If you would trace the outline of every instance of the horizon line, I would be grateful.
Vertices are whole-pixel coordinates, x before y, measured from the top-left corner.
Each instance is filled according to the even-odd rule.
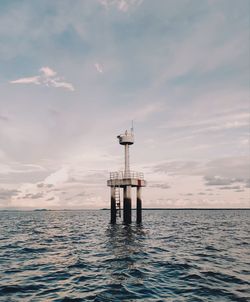
[[[28,209],[22,208],[17,209],[13,208],[5,208],[1,209],[0,208],[0,212],[13,211],[19,211],[23,212],[28,211],[32,212],[37,211],[35,212],[58,211],[110,211],[110,209],[108,208],[99,208],[73,209],[59,209],[39,208],[32,208]],[[226,208],[227,207],[213,208],[202,208],[196,207],[194,208],[190,207],[182,208],[164,208],[160,207],[162,208],[142,208],[142,210],[250,210],[250,207],[240,207],[234,208],[230,207]],[[136,208],[131,209],[134,210],[136,210]]]

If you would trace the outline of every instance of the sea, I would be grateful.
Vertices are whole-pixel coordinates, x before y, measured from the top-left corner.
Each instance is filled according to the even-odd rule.
[[[0,211],[0,301],[8,302],[21,301],[110,301],[174,301],[178,302],[225,301],[250,301],[250,257],[249,238],[250,210],[187,210],[143,210],[143,225],[132,224],[127,226],[120,222],[116,225],[109,225],[109,211],[103,210],[68,211]]]

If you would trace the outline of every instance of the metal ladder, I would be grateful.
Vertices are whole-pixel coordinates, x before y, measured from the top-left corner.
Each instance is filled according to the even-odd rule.
[[[116,209],[116,216],[119,217],[117,216],[121,217],[121,209],[120,194],[120,187],[115,187],[115,193]]]

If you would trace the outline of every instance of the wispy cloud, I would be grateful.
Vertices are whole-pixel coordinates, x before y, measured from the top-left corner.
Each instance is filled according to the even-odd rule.
[[[21,191],[19,191],[15,189],[4,189],[0,188],[0,199],[4,199],[9,198],[13,196],[15,196]]]
[[[52,77],[56,76],[57,72],[56,72],[50,68],[48,67],[43,67],[40,69],[40,73],[41,71],[44,75],[44,76],[48,77]]]
[[[159,102],[154,102],[156,103],[150,102],[152,103],[145,104],[143,108],[139,107],[139,108],[134,110],[133,113],[129,116],[131,116],[133,120],[140,121],[145,121],[147,118],[155,113],[159,112],[164,109],[164,105],[163,104]]]
[[[53,172],[41,181],[34,183],[22,183],[18,188],[18,190],[12,192],[0,189],[0,200],[2,192],[2,199],[6,200],[9,195],[8,206],[17,207],[24,205],[28,207],[35,208],[40,207],[41,198],[44,207],[51,208],[60,208],[61,204],[63,204],[64,208],[70,208],[75,207],[79,208],[88,207],[99,207],[100,201],[104,207],[105,206],[105,202],[99,194],[105,190],[102,186],[108,172],[85,171],[75,170],[72,164],[61,168]],[[96,184],[98,184],[98,189],[96,185]],[[101,178],[101,183],[99,183]]]
[[[134,7],[138,6],[142,4],[143,0],[99,0],[99,3],[105,7],[107,9],[109,9],[111,7],[116,7],[117,9],[118,10],[125,13],[132,7]]]
[[[248,127],[250,125],[249,121],[250,115],[248,112],[237,112],[232,114],[232,113],[226,114],[228,113],[217,114],[217,116],[209,117],[205,118],[199,117],[195,120],[186,120],[175,122],[171,122],[165,123],[159,127],[170,130],[181,130],[188,131],[193,134],[203,133],[210,132],[217,132],[219,131],[235,129]],[[243,141],[246,143],[248,142]]]
[[[199,176],[203,178],[203,184],[206,186],[221,188],[226,188],[225,187],[233,189],[242,189],[231,185],[239,185],[247,187],[250,179],[249,166],[245,164],[249,161],[249,157],[232,157],[230,158],[221,158],[212,160],[207,162],[189,161],[176,161],[163,163],[158,165],[154,167],[154,171],[160,173],[165,173],[170,177],[175,177],[183,175],[195,176]]]
[[[165,189],[169,189],[172,187],[167,183],[152,183],[154,184],[150,185],[150,187],[155,188]]]
[[[17,80],[10,81],[11,84],[37,84],[37,85],[41,84],[39,80],[41,78],[38,76],[32,76],[34,77],[21,78]]]
[[[209,14],[203,18],[203,21],[199,23],[193,23],[192,32],[180,41],[173,41],[169,48],[168,68],[164,70],[160,78],[156,80],[156,85],[164,83],[165,81],[189,74],[202,74],[214,71],[230,63],[233,64],[239,60],[240,56],[248,51],[248,46],[246,39],[248,33],[247,29],[243,30],[239,35],[232,35],[228,38],[223,36],[222,43],[215,43],[215,40],[218,39],[218,35],[224,31],[218,31],[219,27],[224,28],[226,20],[224,14],[215,13],[213,14]],[[239,44],[243,47],[238,47]]]
[[[99,63],[95,63],[94,66],[97,71],[97,72],[102,73],[103,73],[103,66]]]
[[[221,185],[227,185],[233,182],[228,183],[224,183],[225,178],[230,179],[236,180],[243,179],[247,179],[250,177],[249,168],[246,164],[249,160],[249,156],[240,156],[236,157],[229,157],[219,158],[207,161],[171,161],[163,162],[154,166],[153,169],[155,172],[166,173],[173,176],[178,175],[198,175],[205,176],[205,180],[210,182],[211,185],[215,180],[217,185],[217,183],[221,183]],[[223,178],[223,184],[221,182]]]
[[[224,186],[228,186],[233,184],[235,183],[242,182],[242,179],[233,178],[229,178],[218,176],[205,176],[204,179],[206,181],[205,185],[210,186],[223,186],[223,188],[225,188]]]
[[[52,69],[51,68],[46,66],[47,67],[42,67],[39,71],[40,75],[33,76],[29,77],[20,78],[20,79],[10,81],[11,84],[31,84],[47,86],[47,87],[62,88],[72,91],[76,90],[75,89],[74,86],[70,83],[64,81],[63,77],[61,77],[57,76],[57,72]]]
[[[4,115],[0,114],[0,121],[7,122],[9,121],[9,117]]]

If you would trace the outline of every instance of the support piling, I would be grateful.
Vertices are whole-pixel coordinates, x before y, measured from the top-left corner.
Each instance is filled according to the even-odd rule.
[[[115,187],[111,187],[111,224],[115,224],[116,222],[116,207],[115,192]]]
[[[142,206],[141,191],[141,187],[137,187],[137,196],[136,211],[136,220],[137,224],[141,224],[142,222]]]
[[[125,224],[130,224],[131,222],[131,216],[132,212],[131,207],[131,186],[125,186],[124,189],[124,193],[123,210],[123,220]]]

